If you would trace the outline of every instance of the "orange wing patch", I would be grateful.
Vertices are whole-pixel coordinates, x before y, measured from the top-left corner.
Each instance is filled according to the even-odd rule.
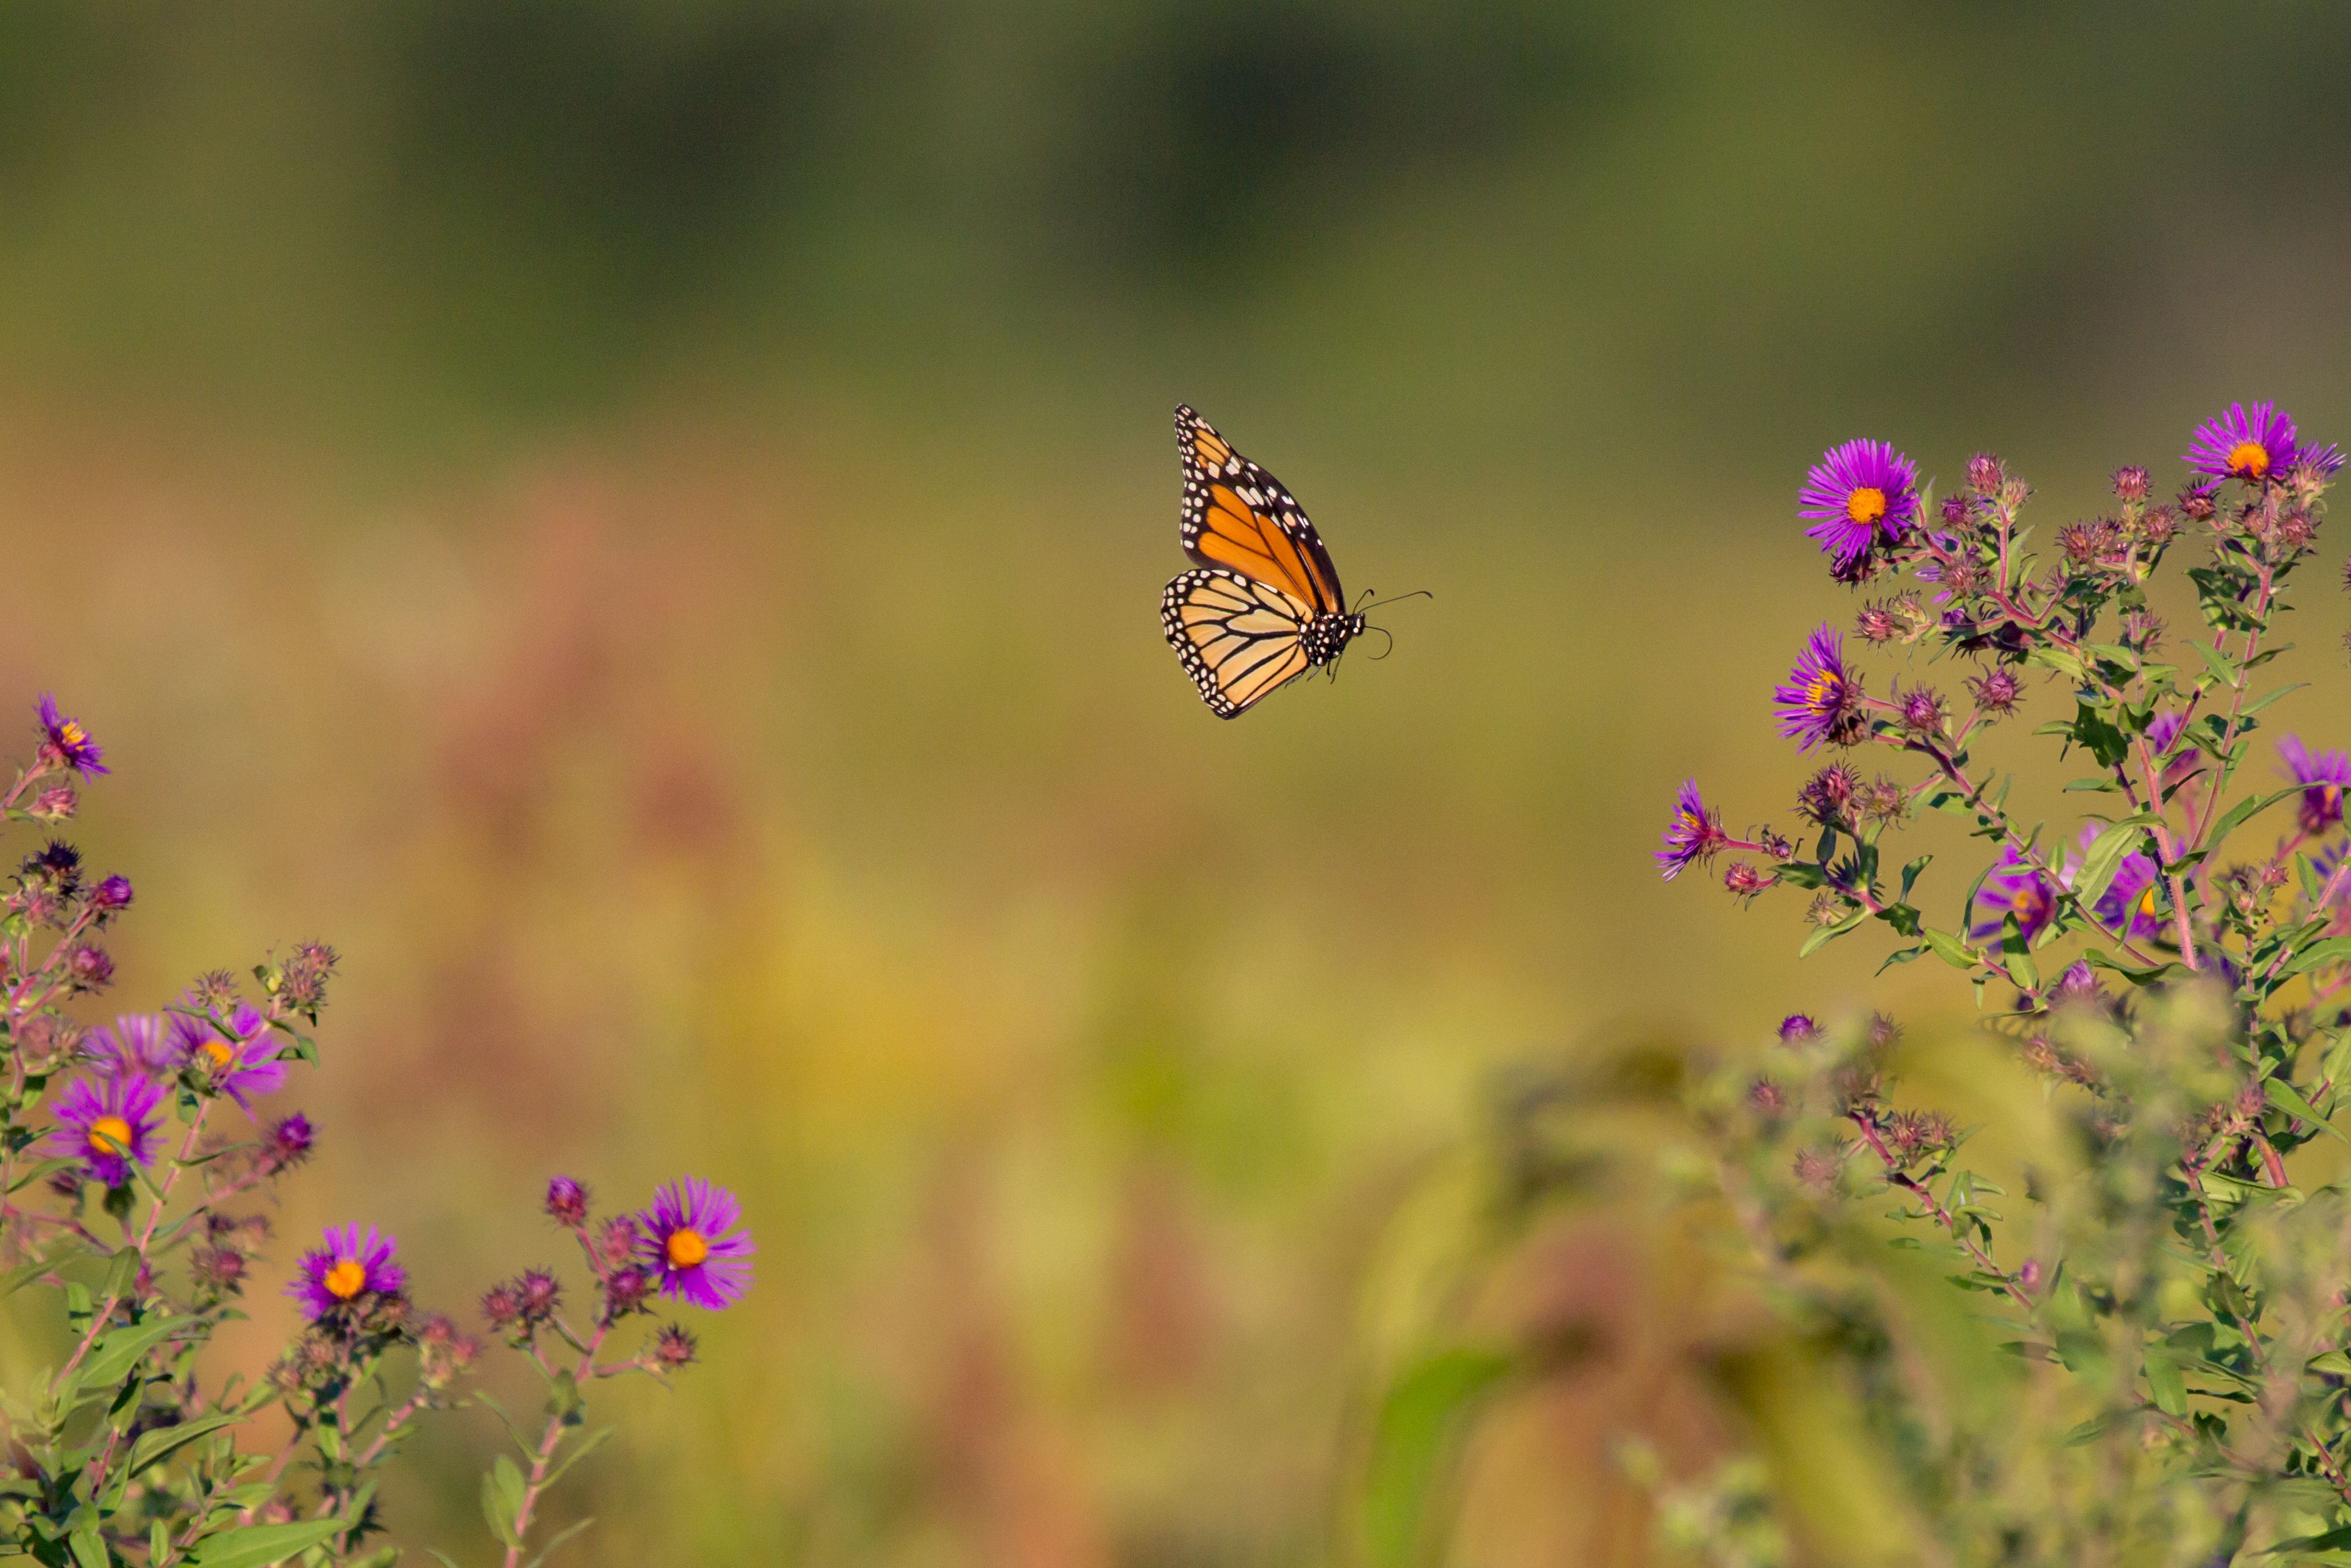
[[[1197,459],[1204,469],[1210,471],[1221,470],[1232,457],[1231,448],[1211,430],[1202,427],[1194,431],[1194,445]]]
[[[1280,588],[1295,599],[1320,609],[1327,601],[1317,576],[1301,549],[1282,528],[1227,485],[1213,484],[1196,549],[1208,559]]]

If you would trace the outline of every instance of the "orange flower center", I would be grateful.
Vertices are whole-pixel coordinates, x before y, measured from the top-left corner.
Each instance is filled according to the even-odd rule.
[[[103,1155],[130,1154],[133,1131],[124,1118],[112,1115],[103,1115],[94,1120],[87,1130],[91,1153]]]
[[[689,1228],[680,1228],[670,1235],[665,1243],[665,1253],[671,1267],[682,1269],[693,1267],[701,1263],[708,1257],[709,1243],[697,1232]]]
[[[1855,523],[1873,524],[1884,517],[1887,510],[1887,500],[1884,490],[1874,486],[1865,486],[1855,489],[1848,498],[1846,509],[1850,519]]]
[[[61,725],[59,731],[60,744],[69,747],[77,747],[84,744],[87,738],[86,733],[77,721],[68,720]]]
[[[2136,913],[2140,916],[2152,918],[2158,915],[2157,888],[2151,883],[2143,892],[2137,903]]]
[[[2271,465],[2271,457],[2265,447],[2257,442],[2248,440],[2233,447],[2228,455],[2228,465],[2231,474],[2255,478],[2264,477]]]
[[[235,1052],[228,1042],[218,1038],[204,1041],[199,1048],[200,1053],[208,1058],[215,1071],[228,1070],[235,1061]]]
[[[347,1259],[336,1262],[327,1270],[322,1282],[329,1292],[339,1300],[349,1301],[360,1293],[366,1284],[366,1270],[359,1260]]]

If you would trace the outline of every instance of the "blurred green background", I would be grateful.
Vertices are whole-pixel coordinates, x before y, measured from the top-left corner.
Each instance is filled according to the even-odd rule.
[[[9,7],[0,14],[0,495],[14,585],[0,693],[56,690],[110,748],[78,837],[140,887],[113,1003],[154,1007],[195,972],[319,935],[348,956],[319,1072],[288,1091],[323,1126],[322,1154],[282,1215],[286,1238],[350,1217],[396,1230],[423,1300],[462,1307],[494,1276],[559,1254],[534,1197],[557,1169],[625,1204],[684,1169],[739,1189],[761,1246],[758,1283],[674,1396],[632,1385],[602,1400],[626,1427],[555,1509],[603,1517],[571,1562],[1161,1567],[1344,1562],[1365,1402],[1412,1301],[1406,1219],[1502,1066],[1625,1036],[1752,1036],[1790,1009],[1949,1008],[1928,965],[1868,982],[1881,948],[1856,940],[1795,968],[1793,910],[1657,882],[1648,860],[1674,785],[1695,771],[1740,825],[1786,811],[1803,766],[1769,736],[1768,691],[1806,629],[1850,611],[1792,515],[1803,465],[1848,434],[1890,438],[1947,478],[1988,444],[2041,485],[2050,523],[2095,510],[2107,469],[2146,460],[2169,483],[2193,423],[2231,398],[2280,397],[2319,438],[2350,437],[2351,17],[2333,4],[1493,5],[455,3]],[[1156,595],[1179,566],[1171,405],[1188,400],[1304,498],[1353,588],[1435,593],[1385,612],[1396,653],[1219,724],[1160,640]],[[1523,1403],[1472,1456],[1458,1562],[1614,1562],[1640,1550],[1604,1450],[1621,1417],[1703,1450],[1714,1418],[1651,1361]],[[1604,1222],[1541,1256],[1493,1312],[1630,1312],[1673,1283]],[[472,1482],[493,1434],[462,1415],[421,1455],[401,1534],[483,1557]],[[287,1327],[268,1297],[235,1354],[266,1359]],[[2341,630],[2336,596],[2313,593],[2305,643]]]

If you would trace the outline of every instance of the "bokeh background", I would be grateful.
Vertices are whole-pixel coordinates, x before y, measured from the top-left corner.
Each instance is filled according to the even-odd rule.
[[[1471,1309],[1431,1295],[1415,1222],[1510,1069],[1624,1040],[1752,1037],[1787,1010],[1963,1007],[1918,965],[1873,983],[1870,937],[1794,966],[1794,909],[1657,882],[1648,860],[1674,785],[1696,772],[1740,824],[1786,811],[1802,766],[1769,735],[1767,693],[1805,630],[1850,611],[1792,516],[1804,464],[1851,434],[1891,438],[1946,477],[1991,445],[2038,483],[2050,524],[2095,510],[2107,469],[2172,458],[2216,403],[2273,395],[2321,438],[2351,438],[2351,16],[2334,5],[1528,5],[423,0],[401,6],[13,5],[0,15],[0,498],[10,579],[0,697],[57,691],[117,763],[77,831],[141,896],[118,948],[120,1008],[157,1006],[194,973],[318,935],[347,955],[319,1071],[288,1091],[325,1134],[284,1232],[358,1217],[397,1231],[421,1298],[461,1308],[494,1276],[559,1254],[534,1197],[557,1169],[623,1203],[684,1170],[740,1190],[762,1249],[755,1294],[702,1331],[706,1365],[601,1401],[625,1428],[555,1506],[602,1518],[570,1562],[1165,1567],[1353,1562],[1366,1417],[1401,1341],[1433,1312],[1616,1314],[1634,1353],[1526,1399],[1476,1439],[1450,1556],[1483,1565],[1603,1560],[1640,1547],[1607,1435],[1646,1422],[1675,1453],[1726,1440],[1654,1342],[1672,1267],[1599,1216],[1535,1249]],[[1160,641],[1155,604],[1180,559],[1170,406],[1189,400],[1305,499],[1354,588],[1434,592],[1384,612],[1395,653],[1219,724]],[[495,1434],[462,1413],[416,1452],[401,1536],[483,1560],[473,1482]],[[266,1295],[231,1354],[266,1359],[287,1325]],[[2342,611],[2314,587],[2304,642],[2330,643]],[[2274,712],[2317,726],[2342,703],[2322,689]],[[10,1365],[44,1348],[20,1312]]]

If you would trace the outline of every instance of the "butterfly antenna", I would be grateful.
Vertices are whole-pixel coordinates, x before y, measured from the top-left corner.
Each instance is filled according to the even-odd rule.
[[[1375,655],[1366,655],[1375,661],[1384,660],[1393,650],[1393,636],[1385,628],[1367,626],[1365,632],[1376,632],[1386,640],[1382,653]]]
[[[1433,592],[1426,591],[1415,591],[1385,600],[1373,600],[1366,596],[1366,601],[1358,604],[1357,612],[1387,604],[1391,604],[1414,598],[1434,598]]]

